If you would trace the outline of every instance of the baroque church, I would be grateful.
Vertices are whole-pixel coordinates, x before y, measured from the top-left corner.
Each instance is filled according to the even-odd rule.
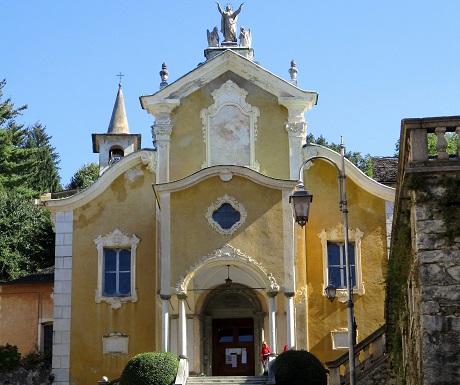
[[[314,197],[308,222],[303,228],[294,221],[290,200],[303,162],[313,156],[324,156],[340,165],[340,155],[325,147],[306,144],[308,111],[316,106],[318,94],[297,87],[297,69],[293,60],[287,80],[272,74],[255,61],[250,32],[242,29],[239,39],[235,36],[237,11],[221,10],[222,16],[222,38],[216,29],[208,34],[208,46],[204,51],[206,61],[169,85],[167,67],[162,65],[160,90],[140,97],[141,108],[153,117],[152,142],[142,149],[140,135],[130,133],[120,84],[107,133],[92,134],[93,151],[99,154],[100,177],[92,186],[72,196],[45,201],[55,224],[56,244],[54,307],[53,371],[57,385],[95,384],[104,376],[117,379],[130,358],[139,353],[151,351],[170,351],[186,363],[186,375],[224,376],[255,376],[263,371],[259,358],[262,341],[270,346],[272,359],[285,349],[305,349],[313,353],[323,362],[333,360],[347,352],[347,321],[343,214],[339,211],[336,170],[331,163],[319,158],[305,164],[301,171],[305,186]],[[384,323],[384,278],[388,253],[395,189],[375,182],[346,160],[350,268],[352,272],[357,342],[364,339]],[[330,302],[324,290],[330,283],[337,287],[337,301]]]

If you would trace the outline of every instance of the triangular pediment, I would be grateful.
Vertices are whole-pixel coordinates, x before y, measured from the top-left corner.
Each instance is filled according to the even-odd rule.
[[[151,95],[140,96],[142,108],[151,113],[148,106],[163,103],[167,100],[179,100],[189,95],[223,74],[230,71],[254,84],[277,97],[282,103],[287,100],[304,104],[307,110],[311,109],[317,102],[317,93],[302,90],[291,83],[273,74],[254,62],[228,49],[198,67],[156,93]]]

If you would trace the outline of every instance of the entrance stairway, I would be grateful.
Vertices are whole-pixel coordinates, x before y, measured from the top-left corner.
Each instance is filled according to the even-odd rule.
[[[268,378],[267,376],[213,376],[209,377],[205,376],[190,376],[187,380],[186,385],[266,385]]]

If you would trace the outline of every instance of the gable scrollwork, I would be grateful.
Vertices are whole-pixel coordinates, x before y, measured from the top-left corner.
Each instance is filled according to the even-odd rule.
[[[156,151],[142,151],[141,156],[141,160],[142,162],[146,167],[149,172],[156,174],[157,170],[158,157]]]
[[[249,167],[259,172],[260,166],[255,157],[255,142],[257,141],[258,131],[257,121],[260,115],[260,110],[255,106],[250,105],[246,102],[247,92],[229,79],[228,81],[219,88],[213,91],[211,95],[214,99],[213,105],[201,110],[200,115],[202,122],[203,139],[206,145],[206,158],[202,165],[202,168],[208,167],[220,164],[231,164]]]

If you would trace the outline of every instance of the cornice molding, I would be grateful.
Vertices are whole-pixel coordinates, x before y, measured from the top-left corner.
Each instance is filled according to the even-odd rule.
[[[152,173],[156,173],[157,155],[156,151],[144,149],[146,150],[141,150],[124,157],[119,161],[115,163],[102,174],[97,181],[86,189],[76,194],[66,198],[45,201],[44,203],[51,212],[62,211],[70,211],[85,205],[108,188],[108,187],[116,178],[137,165],[142,164]]]
[[[263,186],[275,189],[284,190],[292,190],[298,182],[291,180],[285,180],[272,178],[259,173],[247,167],[239,166],[229,166],[214,166],[203,169],[182,179],[166,183],[156,184],[154,186],[155,191],[160,192],[170,192],[179,191],[190,187],[208,178],[224,174],[228,177],[230,172],[234,176],[239,176],[253,181]]]

